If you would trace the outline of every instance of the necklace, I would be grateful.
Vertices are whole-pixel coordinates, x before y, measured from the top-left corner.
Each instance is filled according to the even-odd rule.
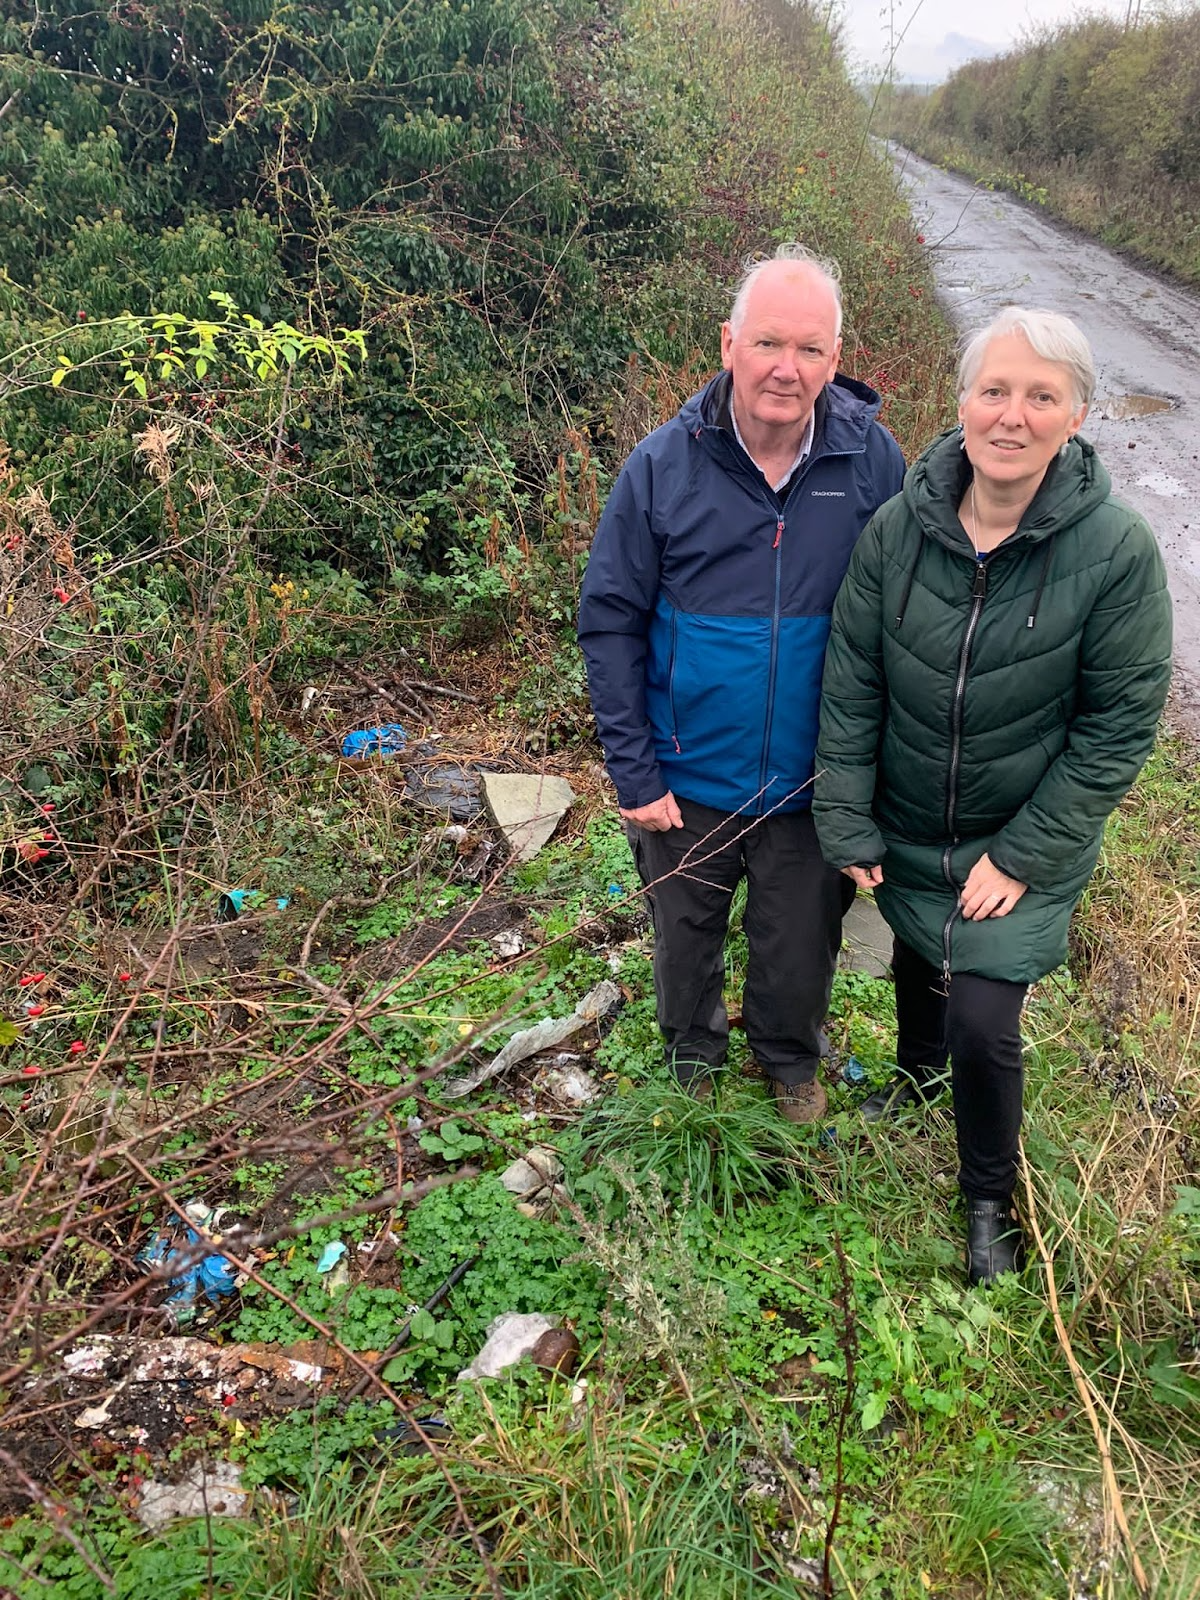
[[[985,553],[979,549],[976,507],[973,479],[969,489],[969,501],[971,521],[971,531],[972,543],[978,559],[982,559]]]
[[[1013,524],[1009,532],[987,549],[981,549],[979,545],[977,516],[974,486],[973,479],[969,487],[968,497],[971,526],[970,531],[971,539],[977,558],[981,560],[991,552],[995,545],[1003,542],[1014,532],[1019,522]]]

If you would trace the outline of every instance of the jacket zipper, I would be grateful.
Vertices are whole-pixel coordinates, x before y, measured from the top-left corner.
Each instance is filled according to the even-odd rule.
[[[675,704],[674,687],[677,641],[677,614],[672,607],[669,669],[668,676],[668,695],[671,723],[672,740],[676,754],[682,754],[681,746],[678,737],[677,720]]]
[[[752,484],[775,518],[775,533],[771,549],[775,555],[775,577],[767,699],[760,769],[758,807],[761,813],[764,806],[767,785],[771,728],[774,706],[781,616],[782,542],[786,524],[782,505],[776,495],[761,493],[762,477],[760,472],[755,479],[738,463],[742,476]],[[796,493],[800,482],[818,461],[865,453],[865,449],[857,451],[810,452],[791,481],[790,494]],[[737,454],[745,454],[734,444],[730,444]],[[695,435],[698,439],[702,430],[698,427]]]
[[[762,753],[760,766],[759,803],[760,809],[764,803],[768,778],[769,753],[775,694],[781,610],[782,539],[785,528],[785,517],[777,513],[775,536],[772,547],[775,557],[775,576],[767,696]]]
[[[984,560],[976,563],[971,609],[962,641],[950,712],[951,751],[947,785],[945,818],[949,842],[943,852],[943,873],[948,885],[955,892],[955,901],[943,927],[943,979],[948,987],[950,974],[952,928],[960,912],[961,887],[956,883],[951,868],[951,852],[958,840],[956,834],[957,788],[961,757],[963,713],[966,683],[973,640],[978,626],[987,590],[987,568]]]

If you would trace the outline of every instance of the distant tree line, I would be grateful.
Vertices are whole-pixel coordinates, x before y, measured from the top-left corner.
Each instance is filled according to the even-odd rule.
[[[929,96],[897,93],[891,102],[892,131],[915,148],[1025,193],[1044,187],[1049,204],[1079,224],[1193,278],[1200,278],[1197,220],[1200,215],[1200,10],[1181,15],[1164,15],[1135,25],[1097,16],[1042,34],[1021,48],[995,58],[968,63]]]

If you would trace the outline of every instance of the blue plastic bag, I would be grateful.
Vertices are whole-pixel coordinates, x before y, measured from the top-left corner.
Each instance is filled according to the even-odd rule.
[[[404,729],[400,724],[386,724],[349,733],[343,738],[342,755],[348,758],[361,758],[377,753],[385,758],[405,749],[407,735]]]
[[[221,893],[218,900],[217,921],[234,921],[246,911],[270,910],[272,906],[279,911],[285,910],[290,902],[288,896],[268,897],[262,891],[246,888],[233,888]]]
[[[190,1320],[196,1315],[197,1301],[201,1295],[210,1303],[215,1304],[234,1290],[237,1268],[223,1256],[215,1253],[193,1261],[170,1277],[171,1292],[164,1303],[178,1325]],[[170,1235],[159,1233],[135,1257],[136,1263],[152,1268],[165,1267],[169,1269],[181,1263],[184,1253],[176,1247]],[[195,1229],[186,1230],[185,1244],[191,1246],[207,1241]]]

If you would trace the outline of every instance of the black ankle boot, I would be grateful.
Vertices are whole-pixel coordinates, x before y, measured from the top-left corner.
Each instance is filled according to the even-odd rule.
[[[868,1096],[857,1109],[866,1122],[875,1122],[895,1119],[908,1108],[924,1106],[938,1096],[945,1086],[945,1078],[939,1074],[934,1075],[931,1068],[929,1077],[898,1071],[884,1087]]]
[[[967,1268],[969,1283],[988,1288],[1001,1273],[1022,1271],[1026,1261],[1025,1243],[1022,1231],[1009,1203],[967,1199],[966,1204],[967,1238]]]

